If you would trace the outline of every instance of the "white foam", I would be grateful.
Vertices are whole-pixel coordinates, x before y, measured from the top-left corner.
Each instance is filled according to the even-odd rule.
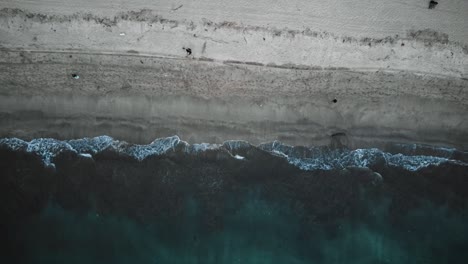
[[[245,157],[238,155],[236,155],[233,157],[239,160],[244,160],[245,158]]]
[[[65,151],[69,151],[84,157],[89,158],[103,151],[108,150],[131,157],[141,162],[148,157],[166,154],[178,150],[184,153],[194,155],[209,150],[215,150],[223,147],[232,153],[234,159],[242,160],[246,158],[234,152],[238,150],[252,148],[257,148],[245,141],[226,141],[222,145],[205,143],[190,145],[176,136],[157,139],[147,145],[138,145],[116,140],[108,136],[99,136],[99,137],[62,141],[49,138],[40,138],[27,142],[17,138],[8,138],[0,139],[0,145],[15,151],[22,150],[33,153],[41,157],[45,165],[54,167],[53,161],[56,156]],[[371,167],[377,165],[400,167],[410,171],[415,171],[432,165],[436,166],[446,162],[455,163],[467,166],[464,162],[441,157],[418,155],[391,154],[375,148],[350,150],[342,149],[338,150],[325,147],[294,147],[283,144],[277,140],[271,143],[261,144],[258,148],[285,159],[291,164],[303,170],[327,170],[340,169],[348,167]],[[408,148],[415,148],[409,144]]]

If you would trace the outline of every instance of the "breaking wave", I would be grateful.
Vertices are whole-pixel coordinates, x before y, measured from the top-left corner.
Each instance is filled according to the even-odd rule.
[[[17,138],[6,138],[0,139],[0,147],[6,148],[16,151],[23,151],[34,154],[40,157],[46,166],[54,167],[54,158],[65,152],[73,153],[86,158],[91,158],[104,152],[111,153],[141,161],[150,157],[168,155],[197,155],[211,151],[225,153],[231,158],[243,161],[247,161],[260,152],[275,157],[279,157],[286,160],[291,164],[303,170],[309,171],[316,170],[329,170],[342,169],[348,167],[358,167],[369,168],[379,165],[402,168],[409,171],[416,171],[429,166],[438,166],[444,163],[456,164],[468,167],[468,153],[449,148],[441,148],[412,144],[391,144],[386,152],[377,148],[361,149],[354,149],[321,147],[290,146],[277,141],[262,144],[255,146],[245,141],[235,140],[230,140],[220,144],[203,143],[199,144],[190,144],[182,140],[177,136],[157,139],[146,145],[131,144],[124,141],[116,140],[108,136],[97,136],[99,137],[68,140],[58,140],[50,138],[42,138],[34,139],[28,142]]]

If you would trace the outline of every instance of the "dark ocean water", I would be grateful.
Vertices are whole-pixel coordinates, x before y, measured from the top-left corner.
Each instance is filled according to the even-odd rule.
[[[244,141],[228,141],[222,144],[189,144],[176,137],[158,139],[147,145],[134,145],[103,136],[74,140],[36,139],[29,142],[14,138],[0,139],[0,181],[1,203],[2,263],[464,263],[468,257],[468,153],[454,149],[417,145],[390,144],[384,149],[354,149],[322,147],[287,146],[277,141],[254,146]]]

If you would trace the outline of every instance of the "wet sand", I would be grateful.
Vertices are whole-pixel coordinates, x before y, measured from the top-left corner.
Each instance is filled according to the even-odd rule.
[[[468,81],[452,78],[434,78],[402,72],[357,72],[344,69],[286,69],[252,65],[211,62],[188,59],[163,59],[151,57],[108,55],[94,55],[75,53],[29,53],[13,51],[4,53],[9,60],[28,60],[32,62],[3,63],[1,67],[2,94],[0,108],[2,115],[0,132],[2,136],[27,138],[52,137],[62,139],[96,136],[105,134],[134,143],[148,143],[159,137],[171,136],[175,134],[192,143],[201,142],[219,143],[229,139],[245,139],[255,144],[278,139],[289,144],[304,145],[328,144],[334,134],[344,134],[350,147],[379,146],[387,141],[447,145],[466,150],[468,123],[465,119],[467,110],[465,89]],[[79,72],[81,78],[77,80],[70,77],[73,72]],[[97,64],[84,62],[95,60]]]

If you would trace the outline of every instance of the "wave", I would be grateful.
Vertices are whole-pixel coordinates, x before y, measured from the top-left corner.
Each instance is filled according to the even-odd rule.
[[[17,138],[6,138],[0,139],[0,148],[5,148],[15,151],[22,151],[35,154],[41,158],[45,166],[55,167],[54,158],[65,152],[73,153],[91,159],[95,156],[105,152],[114,153],[118,155],[134,159],[140,162],[150,157],[168,155],[198,155],[211,151],[226,153],[229,158],[235,159],[247,162],[260,152],[270,156],[285,159],[289,163],[302,170],[310,171],[315,170],[330,170],[343,169],[349,167],[358,167],[369,168],[379,165],[391,167],[398,167],[410,171],[416,171],[431,166],[438,166],[445,163],[462,165],[468,167],[467,159],[468,153],[448,148],[443,148],[412,144],[394,144],[389,147],[389,151],[384,151],[376,148],[362,149],[331,148],[324,146],[320,147],[290,146],[277,141],[262,144],[255,146],[245,141],[237,140],[230,140],[220,144],[203,143],[199,144],[190,144],[182,140],[177,136],[157,139],[146,145],[139,145],[117,140],[109,136],[105,136],[68,140],[60,140],[49,138],[42,138],[34,139],[28,142]]]

